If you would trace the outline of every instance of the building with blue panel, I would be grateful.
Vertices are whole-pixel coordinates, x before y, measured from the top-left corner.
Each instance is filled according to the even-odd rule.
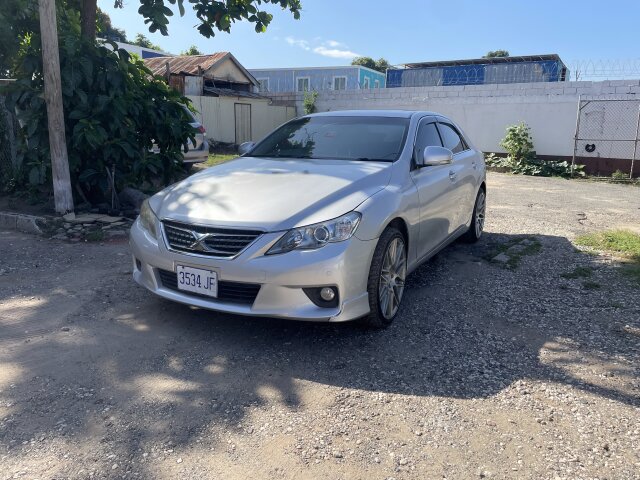
[[[415,63],[405,64],[403,68],[395,68],[387,70],[387,87],[410,87],[435,86],[496,84],[542,82],[553,82],[564,81],[568,79],[568,71],[565,65],[557,54],[528,56],[485,58],[477,59]]]
[[[385,88],[386,84],[386,74],[361,66],[342,66],[336,67],[281,68],[269,69],[247,69],[260,82],[260,92],[267,93],[338,90]]]

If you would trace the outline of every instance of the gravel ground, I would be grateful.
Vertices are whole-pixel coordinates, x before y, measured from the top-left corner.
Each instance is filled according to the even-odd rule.
[[[490,174],[487,233],[477,246],[454,244],[412,275],[400,316],[387,331],[366,331],[354,324],[326,325],[242,318],[189,308],[156,298],[131,282],[127,244],[118,238],[103,244],[74,244],[0,231],[0,479],[19,478],[238,478],[425,479],[429,478],[640,479],[640,289],[623,276],[611,258],[578,252],[570,242],[577,234],[613,227],[640,228],[640,188]],[[511,267],[486,260],[513,244],[528,246],[511,248]],[[579,265],[593,270],[589,279],[561,277]]]

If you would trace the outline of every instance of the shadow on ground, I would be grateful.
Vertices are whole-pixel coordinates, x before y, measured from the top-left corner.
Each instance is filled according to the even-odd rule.
[[[514,241],[513,236],[488,233],[478,245],[454,244],[418,270],[410,278],[402,311],[393,326],[383,331],[368,331],[355,324],[325,325],[232,316],[192,308],[162,300],[131,283],[125,246],[84,246],[82,257],[63,244],[47,243],[52,249],[41,257],[56,260],[29,271],[23,264],[40,259],[16,236],[4,241],[11,256],[9,272],[0,278],[0,361],[5,373],[0,378],[0,397],[7,407],[0,409],[0,447],[9,455],[29,439],[78,437],[112,444],[113,450],[125,453],[139,451],[146,444],[187,445],[216,428],[237,429],[250,408],[274,403],[293,410],[306,408],[305,390],[321,385],[393,394],[474,399],[489,398],[520,379],[572,385],[575,389],[628,405],[640,406],[638,350],[639,339],[623,329],[625,323],[640,328],[637,304],[627,308],[613,267],[578,252],[565,238],[538,236],[541,252],[523,257],[518,268],[508,269],[487,261],[501,245]],[[559,275],[579,265],[594,269],[594,278],[608,281],[599,288],[585,288],[583,280],[566,280]],[[597,381],[583,379],[582,368],[605,367]]]

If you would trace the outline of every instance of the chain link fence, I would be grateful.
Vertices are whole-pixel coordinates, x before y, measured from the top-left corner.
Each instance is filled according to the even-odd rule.
[[[617,169],[633,178],[640,156],[639,138],[640,122],[640,100],[612,99],[585,99],[581,97],[579,101],[574,142],[573,166],[578,161],[588,158],[607,163]]]

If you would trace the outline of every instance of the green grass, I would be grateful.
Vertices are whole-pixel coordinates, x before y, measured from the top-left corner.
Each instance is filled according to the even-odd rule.
[[[205,163],[207,167],[214,166],[223,163],[232,159],[237,158],[238,155],[232,154],[210,154],[207,161]]]
[[[578,245],[592,248],[596,250],[608,252],[619,257],[630,260],[633,262],[640,263],[640,234],[635,233],[627,230],[612,230],[583,235],[577,238],[575,243]]]
[[[493,245],[491,250],[483,257],[487,260],[490,261],[496,256],[503,252],[505,254],[510,258],[503,266],[510,269],[516,269],[524,256],[534,255],[540,252],[541,245],[538,239],[534,237],[514,237],[503,243]],[[515,251],[512,247],[516,247]]]
[[[601,285],[599,283],[592,281],[584,281],[582,285],[584,289],[591,290],[597,289],[601,288]]]
[[[585,267],[577,266],[573,271],[569,272],[562,273],[560,276],[567,279],[587,278],[592,275],[593,269],[589,267]]]

